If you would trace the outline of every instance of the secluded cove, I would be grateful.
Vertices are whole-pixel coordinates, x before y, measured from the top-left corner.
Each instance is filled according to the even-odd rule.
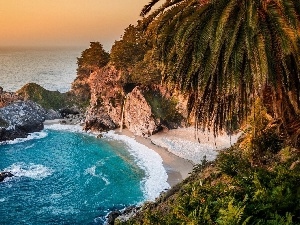
[[[16,177],[7,179],[0,184],[0,207],[1,223],[6,224],[16,224],[20,222],[34,224],[103,224],[106,215],[110,210],[120,209],[133,204],[137,204],[149,199],[153,200],[160,192],[169,187],[167,183],[167,175],[159,155],[146,147],[123,135],[108,133],[103,139],[97,139],[92,135],[76,132],[76,127],[55,125],[47,127],[41,132],[33,134],[26,140],[22,139],[13,141],[8,144],[0,145],[1,154],[0,171],[11,171]]]

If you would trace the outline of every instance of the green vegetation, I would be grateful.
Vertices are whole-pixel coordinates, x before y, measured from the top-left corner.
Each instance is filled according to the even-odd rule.
[[[163,123],[165,122],[169,122],[180,123],[183,119],[182,115],[179,113],[176,107],[177,106],[177,102],[175,98],[166,98],[158,91],[148,89],[148,90],[144,91],[143,93],[146,100],[150,105],[153,113],[155,117],[161,119]]]
[[[57,110],[66,107],[67,103],[67,101],[66,94],[63,94],[57,91],[50,91],[45,89],[39,85],[34,83],[28,83],[19,90],[18,89],[17,94],[24,97],[24,99],[28,99],[33,101],[41,105],[43,108],[48,109],[52,109]]]
[[[27,100],[31,100],[37,103],[46,109],[60,110],[61,109],[76,106],[80,109],[84,110],[88,105],[90,101],[84,101],[73,94],[73,93],[69,92],[65,93],[61,93],[58,91],[50,91],[45,89],[39,85],[35,83],[29,83],[25,85],[15,93]]]
[[[124,34],[119,41],[115,41],[114,45],[112,46],[111,53],[111,59],[112,63],[116,66],[117,69],[126,69],[130,68],[137,62],[142,60],[147,50],[146,41],[141,30],[139,28],[132,25],[130,25],[125,29]]]
[[[203,160],[202,164],[196,166],[190,177],[161,196],[156,202],[144,204],[140,212],[126,222],[117,221],[117,224],[232,224],[300,224],[300,97],[300,4],[298,0],[169,0],[163,1],[153,0],[143,8],[141,15],[144,16],[151,12],[140,24],[151,48],[145,52],[143,59],[135,63],[130,72],[133,78],[134,68],[138,68],[136,78],[141,71],[155,78],[155,82],[161,78],[164,83],[189,95],[188,110],[195,115],[198,127],[213,129],[216,134],[224,129],[230,133],[243,128],[244,135],[235,146],[221,152],[214,162]],[[156,116],[164,118],[164,99],[159,96],[146,94],[147,100],[155,111]],[[161,1],[163,5],[151,13],[152,6]],[[172,102],[167,107],[172,112]],[[147,78],[145,83],[154,82]]]
[[[250,112],[257,97],[272,99],[269,110],[272,117],[284,125],[285,136],[290,136],[300,132],[299,113],[300,72],[299,55],[300,5],[298,0],[199,0],[173,0],[171,1],[162,1],[163,5],[144,19],[144,26],[148,27],[147,31],[155,34],[154,50],[159,58],[164,81],[177,87],[181,90],[190,94],[189,106],[194,112],[200,126],[207,127],[213,127],[216,133],[220,130],[226,129],[232,131],[237,124],[241,126]],[[144,16],[159,0],[153,0],[142,10]]]
[[[90,42],[90,47],[86,49],[81,53],[81,57],[77,58],[77,66],[78,64],[77,72],[77,76],[72,85],[72,91],[69,93],[73,99],[72,101],[74,102],[78,101],[82,108],[86,108],[89,104],[90,96],[91,91],[88,83],[88,79],[91,73],[97,69],[101,68],[107,65],[109,61],[110,55],[104,50],[102,45],[98,42]]]
[[[90,42],[90,47],[81,53],[81,57],[77,58],[77,63],[78,67],[77,72],[78,75],[89,75],[94,69],[104,67],[109,61],[109,53],[108,53],[104,50],[102,45],[98,42]]]
[[[144,32],[142,28],[143,23],[139,21],[137,26],[130,25],[125,29],[124,34],[119,41],[115,41],[114,45],[112,46],[111,53],[111,61],[116,68],[122,71],[122,79],[125,84],[130,83],[141,84],[146,86],[155,83],[159,83],[161,79],[161,74],[157,64],[159,60],[154,55],[152,50],[153,44],[152,42],[153,40],[150,34]]]
[[[146,203],[138,214],[123,224],[229,224],[267,224],[271,225],[300,224],[300,57],[300,0],[169,0],[163,1],[153,0],[143,8],[141,16],[152,12],[135,26],[131,25],[126,29],[121,39],[115,42],[110,55],[104,51],[101,43],[91,42],[90,48],[84,51],[78,61],[78,77],[74,87],[82,89],[81,93],[86,93],[89,99],[90,88],[84,81],[94,69],[104,67],[110,61],[117,69],[121,70],[124,89],[132,90],[132,86],[140,85],[144,88],[162,82],[166,85],[189,95],[188,109],[195,117],[198,127],[211,129],[216,133],[225,130],[230,133],[242,128],[245,134],[235,146],[221,152],[214,163],[203,160],[202,164],[196,166],[190,177],[164,194],[155,203]],[[156,117],[163,120],[176,121],[179,117],[174,99],[166,99],[157,92],[152,90],[145,93],[145,97],[150,104]],[[158,2],[163,2],[162,6],[151,12],[151,8]],[[111,105],[115,105],[118,99],[110,98]]]
[[[253,137],[254,127],[251,127],[240,141],[234,146],[226,150],[222,151],[214,162],[208,162],[204,159],[202,163],[194,167],[194,170],[191,176],[164,194],[153,203],[147,203],[142,207],[142,211],[128,221],[121,223],[118,220],[117,224],[168,224],[172,225],[179,224],[220,224],[224,225],[241,224],[264,224],[275,225],[300,224],[300,151],[291,147],[277,148],[278,144],[284,142],[278,137],[273,137],[272,142],[266,135],[263,139],[261,136]],[[257,143],[254,145],[244,145],[248,143]],[[266,132],[261,129],[256,132]],[[268,140],[265,142],[261,139]],[[255,122],[259,123],[259,119]]]

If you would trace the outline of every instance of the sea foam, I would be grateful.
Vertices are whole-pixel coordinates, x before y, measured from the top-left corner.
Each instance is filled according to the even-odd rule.
[[[26,138],[17,138],[13,140],[6,141],[0,142],[0,144],[15,144],[28,141],[37,139],[41,139],[47,137],[47,132],[43,131],[39,132],[30,133]]]
[[[159,196],[160,193],[166,189],[170,188],[170,186],[167,182],[168,176],[164,167],[163,166],[163,161],[159,154],[147,147],[139,143],[134,139],[124,135],[117,134],[113,131],[109,131],[103,135],[105,138],[122,141],[128,146],[128,150],[131,155],[133,155],[136,160],[137,165],[144,170],[146,174],[146,178],[142,181],[144,190],[145,200],[155,200],[155,198]]]
[[[15,163],[8,167],[3,170],[11,172],[14,176],[15,177],[26,177],[31,178],[35,180],[41,180],[53,174],[54,171],[51,169],[42,165],[30,163],[31,164],[26,164],[22,162],[17,162],[19,163]]]
[[[87,133],[82,130],[82,126],[78,125],[67,125],[56,123],[54,124],[48,125],[44,125],[44,129],[56,130],[61,131],[66,131],[78,133]]]
[[[110,182],[106,175],[102,174],[103,173],[96,174],[96,166],[92,166],[92,167],[86,169],[85,171],[85,175],[89,174],[90,175],[94,177],[97,177],[101,179],[105,182],[105,185],[109,185],[110,183]]]

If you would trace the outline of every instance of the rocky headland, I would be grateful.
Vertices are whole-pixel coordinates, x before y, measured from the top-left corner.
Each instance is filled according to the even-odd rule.
[[[16,138],[22,138],[26,137],[30,133],[39,131],[43,129],[43,121],[46,119],[51,119],[55,118],[59,115],[51,111],[47,111],[35,102],[29,100],[27,101],[18,101],[14,102],[7,106],[0,109],[0,141],[12,140]]]
[[[90,101],[86,113],[86,118],[84,126],[84,130],[99,131],[106,131],[120,127],[129,129],[134,134],[140,136],[148,137],[165,128],[168,129],[176,128],[183,125],[186,117],[186,109],[184,97],[180,95],[172,95],[167,88],[159,85],[147,86],[129,83],[124,83],[121,78],[121,71],[116,70],[111,64],[96,70],[83,80],[73,82],[72,92],[76,92],[76,87],[86,87],[85,92],[90,89]]]
[[[24,85],[21,89],[14,93],[10,92],[6,92],[0,89],[0,99],[1,141],[10,140],[19,137],[26,137],[27,133],[38,131],[43,129],[43,122],[46,120],[61,119],[61,124],[75,124],[79,123],[83,125],[83,129],[98,132],[106,131],[118,128],[126,128],[134,134],[139,136],[148,137],[164,129],[172,129],[185,125],[187,115],[186,100],[184,96],[170,91],[166,86],[156,85],[143,85],[135,83],[126,83],[122,78],[122,71],[117,70],[113,65],[109,64],[101,68],[94,69],[90,74],[80,75],[75,79],[69,92],[65,93],[60,93],[57,91],[49,91],[37,84],[31,83]]]
[[[0,87],[0,142],[11,140],[18,138],[23,138],[27,137],[29,133],[40,131],[44,128],[43,123],[46,120],[61,119],[61,123],[65,123],[76,124],[84,121],[83,109],[81,109],[79,105],[75,104],[74,96],[69,93],[60,93],[57,91],[49,91],[38,85],[33,83],[29,83],[16,92],[6,92]]]

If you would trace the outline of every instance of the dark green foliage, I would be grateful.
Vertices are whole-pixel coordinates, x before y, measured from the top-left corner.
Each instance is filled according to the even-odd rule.
[[[149,85],[155,83],[159,83],[161,79],[161,71],[157,65],[158,61],[157,56],[153,53],[152,48],[152,36],[148,33],[144,33],[141,28],[142,24],[140,20],[137,26],[131,25],[125,29],[124,34],[120,40],[115,42],[111,50],[111,61],[116,67],[122,71],[122,79],[124,83],[132,83],[145,85]]]
[[[164,81],[190,94],[189,105],[191,113],[194,109],[199,126],[213,128],[215,132],[227,128],[231,130],[241,125],[249,115],[251,111],[255,111],[251,131],[245,138],[233,147],[221,152],[213,165],[197,166],[191,176],[155,202],[145,204],[141,212],[123,224],[240,224],[300,224],[300,151],[286,145],[284,138],[285,133],[299,132],[300,78],[300,63],[299,56],[300,4],[298,0],[167,0],[161,7],[144,20],[144,24],[155,36],[153,55],[157,54],[163,74]],[[255,100],[260,95],[271,119],[266,119],[262,109],[256,110]],[[143,16],[159,1],[153,0],[143,9]],[[289,123],[295,123],[292,130],[287,129]],[[261,125],[258,130],[257,122]]]
[[[300,88],[299,32],[300,28],[299,17],[300,5],[298,0],[271,0],[267,1],[257,0],[221,0],[217,1],[211,0],[168,0],[144,20],[145,24],[155,35],[155,47],[160,60],[165,82],[169,83],[190,94],[190,108],[194,112],[200,126],[214,128],[215,132],[225,129],[232,130],[241,124],[249,113],[256,97],[262,94],[265,86],[271,87],[271,93],[273,101],[272,107],[272,116],[283,121],[286,126],[298,119],[300,102],[299,98]],[[147,13],[157,1],[151,1],[143,10],[143,14]]]
[[[70,107],[75,106],[84,111],[85,108],[89,105],[89,101],[81,99],[77,96],[75,96],[72,92],[62,93],[61,93],[57,91],[50,91],[45,89],[39,85],[34,83],[28,83],[19,90],[16,93],[21,96],[25,99],[31,100],[41,105],[43,108],[57,110]]]
[[[251,165],[249,161],[243,157],[242,152],[234,148],[230,148],[230,149],[221,152],[218,157],[218,167],[221,172],[227,175],[232,176],[236,176],[242,171],[245,173],[250,167]]]
[[[149,203],[144,206],[141,212],[124,224],[206,224],[225,224],[230,225],[235,224],[240,225],[253,224],[276,224],[280,225],[293,224],[300,224],[300,165],[299,161],[300,157],[300,152],[297,150],[285,149],[281,150],[273,157],[273,161],[266,166],[251,165],[251,160],[237,145],[221,152],[216,161],[212,164],[204,160],[203,165],[197,166],[191,176],[186,180],[169,191],[154,203]],[[289,155],[288,160],[283,161],[277,156],[284,153]]]
[[[263,154],[264,154],[269,151],[269,152],[276,153],[283,147],[283,140],[279,137],[277,133],[273,132],[269,131],[271,130],[267,130],[263,132],[253,140],[252,144],[254,149],[259,151]]]
[[[123,37],[119,41],[115,41],[114,45],[112,46],[111,53],[111,62],[115,65],[117,69],[128,69],[133,67],[137,62],[142,61],[145,54],[147,50],[146,41],[143,35],[143,33],[139,28],[132,25],[128,25],[130,26],[125,29]]]
[[[148,90],[143,93],[146,100],[150,105],[151,107],[152,113],[154,114],[155,118],[158,118],[162,120],[162,122],[171,122],[180,123],[180,122],[183,118],[183,117],[178,111],[176,107],[177,106],[177,102],[175,98],[166,98],[158,91],[148,89]]]
[[[98,42],[90,42],[90,47],[81,53],[81,57],[77,58],[77,63],[78,67],[77,72],[78,75],[88,75],[96,68],[100,68],[105,66],[109,61],[109,53],[108,53],[104,50],[102,45]]]
[[[79,58],[77,58],[77,62],[78,66],[77,71],[77,76],[72,85],[72,90],[70,94],[73,102],[77,101],[81,108],[86,108],[89,103],[91,90],[87,80],[92,72],[97,69],[101,68],[107,65],[109,61],[110,55],[104,50],[102,45],[98,42],[90,42],[90,47],[84,50]]]
[[[162,78],[161,71],[159,68],[158,63],[158,59],[154,56],[152,51],[148,51],[145,55],[143,60],[136,63],[132,69],[131,74],[131,78],[133,82],[143,85],[159,84]]]

